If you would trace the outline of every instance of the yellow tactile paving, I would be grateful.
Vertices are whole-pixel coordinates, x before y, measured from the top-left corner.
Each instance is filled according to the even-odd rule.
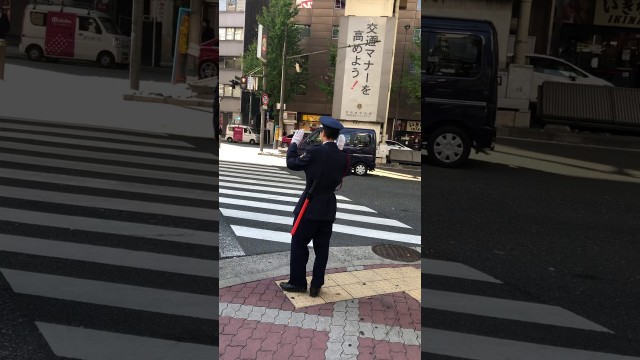
[[[311,298],[308,293],[293,293],[283,292],[296,308],[300,308],[327,303],[331,303],[350,299],[367,297],[396,292],[404,291],[417,300],[421,302],[421,274],[420,270],[412,267],[402,267],[398,268],[385,268],[328,274],[325,278],[325,283],[320,292],[319,297]],[[275,281],[278,285],[285,280]],[[307,277],[309,283],[312,277]]]

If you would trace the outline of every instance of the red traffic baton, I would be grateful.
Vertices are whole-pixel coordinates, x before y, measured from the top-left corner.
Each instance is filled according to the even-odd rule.
[[[311,197],[318,180],[314,180],[314,181],[307,195],[300,212],[293,227],[293,228],[290,233],[293,237],[303,216],[309,203]]]

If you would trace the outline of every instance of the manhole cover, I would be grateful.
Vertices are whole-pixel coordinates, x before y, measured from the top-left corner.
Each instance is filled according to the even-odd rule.
[[[396,245],[381,244],[372,246],[372,251],[377,255],[383,258],[396,261],[409,262],[413,262],[421,260],[421,254],[417,251],[408,247]]]

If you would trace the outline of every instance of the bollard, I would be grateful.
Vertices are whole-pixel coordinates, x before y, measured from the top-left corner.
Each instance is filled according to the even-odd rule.
[[[6,41],[2,39],[0,39],[0,80],[4,80],[4,71],[5,59],[6,45]]]

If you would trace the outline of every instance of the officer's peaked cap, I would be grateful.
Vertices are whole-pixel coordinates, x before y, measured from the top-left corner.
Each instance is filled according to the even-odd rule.
[[[344,128],[344,126],[337,120],[329,116],[320,116],[320,121],[323,127],[332,128],[340,130]]]

